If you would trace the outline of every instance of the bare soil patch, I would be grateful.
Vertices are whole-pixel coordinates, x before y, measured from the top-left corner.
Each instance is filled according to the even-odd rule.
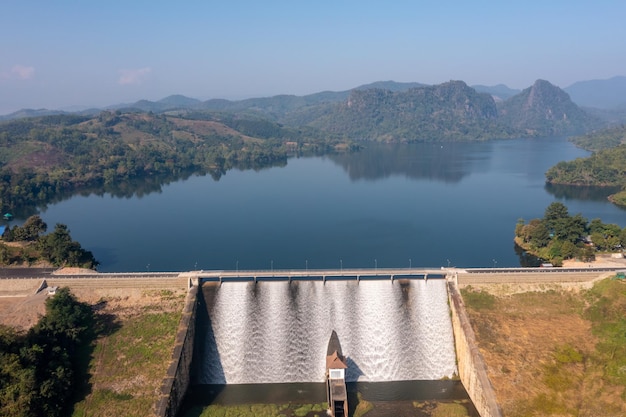
[[[592,332],[591,322],[583,318],[581,313],[587,304],[583,291],[558,288],[519,293],[517,288],[508,296],[503,290],[504,286],[494,286],[495,291],[491,292],[489,286],[468,290],[496,294],[493,304],[485,303],[471,306],[467,292],[464,292],[472,325],[476,333],[480,351],[483,356],[500,405],[505,416],[593,416],[614,417],[626,415],[626,405],[623,399],[625,387],[612,385],[602,378],[602,371],[591,359],[595,353],[597,339]],[[570,360],[567,355],[576,358]]]

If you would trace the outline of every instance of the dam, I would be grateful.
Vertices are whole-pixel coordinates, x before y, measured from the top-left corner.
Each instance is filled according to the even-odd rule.
[[[325,372],[325,355],[328,336],[334,328],[340,336],[344,352],[348,359],[347,381],[379,382],[413,380],[435,380],[452,377],[457,373],[453,331],[447,301],[446,281],[437,280],[364,281],[327,281],[323,284],[315,281],[271,282],[230,282],[219,285],[203,284],[202,289],[208,320],[196,330],[204,339],[197,341],[200,361],[195,363],[195,384],[247,384],[313,382],[323,381]]]
[[[548,284],[588,288],[597,279],[608,276],[624,267],[594,267],[585,268],[516,268],[446,269],[445,280],[436,279],[434,271],[372,269],[353,271],[349,270],[305,271],[328,279],[304,280],[302,271],[194,271],[175,273],[66,274],[34,270],[13,270],[2,282],[5,296],[17,296],[11,289],[18,286],[37,292],[47,285],[75,288],[152,288],[187,287],[188,291],[170,365],[160,391],[157,408],[159,416],[176,416],[190,387],[246,387],[262,401],[275,394],[263,388],[281,384],[280,390],[303,395],[301,388],[306,384],[323,385],[317,377],[316,365],[307,362],[309,354],[322,356],[328,335],[316,336],[315,327],[340,328],[351,341],[345,352],[351,359],[348,363],[355,371],[348,377],[366,384],[383,384],[388,391],[399,393],[408,381],[399,378],[445,378],[449,370],[425,376],[414,374],[417,362],[424,359],[422,370],[428,369],[428,361],[447,351],[439,335],[423,337],[410,331],[422,331],[430,326],[442,329],[449,325],[436,320],[451,315],[457,364],[444,360],[435,368],[444,369],[451,363],[477,409],[480,416],[501,416],[458,290],[458,285],[520,284],[540,288]],[[431,311],[436,311],[446,302],[430,305],[441,289],[448,294],[448,306],[433,317],[429,316]],[[434,379],[428,382],[434,389],[427,395],[433,399],[447,381]],[[272,383],[278,376],[287,376],[289,381],[316,381],[308,382]],[[416,347],[425,347],[428,354],[415,357]],[[243,398],[238,391],[230,397],[240,402]],[[384,386],[374,385],[367,395]],[[205,390],[201,395],[204,401],[209,399]],[[394,327],[396,322],[405,323],[405,327]],[[210,354],[219,360],[209,363]],[[254,343],[258,349],[245,350]],[[238,346],[242,346],[243,354],[237,354]],[[243,368],[255,370],[251,376]],[[253,381],[248,384],[230,381]],[[322,348],[315,347],[319,338]],[[421,302],[425,310],[416,308]],[[410,274],[418,279],[406,279]],[[269,356],[260,350],[273,352]],[[445,282],[447,287],[437,288]]]

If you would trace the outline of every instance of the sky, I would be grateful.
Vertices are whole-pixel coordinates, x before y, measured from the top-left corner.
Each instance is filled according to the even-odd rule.
[[[420,82],[433,85],[452,80],[462,80],[469,84],[495,85],[502,83],[512,88],[525,89],[541,78],[563,88],[580,81],[626,75],[626,0],[528,0],[524,1],[440,0],[381,1],[215,0],[194,1],[128,0],[88,1],[82,0],[0,0],[0,115],[24,108],[72,109],[134,102],[140,99],[158,100],[174,93],[204,100],[212,98],[237,99],[285,94],[303,95],[323,91],[342,91],[376,81]]]

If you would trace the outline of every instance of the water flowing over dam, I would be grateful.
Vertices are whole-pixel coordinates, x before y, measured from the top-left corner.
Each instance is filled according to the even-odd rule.
[[[326,347],[332,330],[336,330],[348,363],[346,381],[372,381],[434,380],[451,376],[457,371],[452,328],[444,280],[407,280],[394,282],[384,281],[329,281],[325,283],[310,281],[276,282],[232,282],[219,285],[206,285],[202,288],[208,314],[208,322],[201,331],[200,351],[203,359],[197,363],[196,384],[243,384],[309,382],[320,382],[324,380]]]

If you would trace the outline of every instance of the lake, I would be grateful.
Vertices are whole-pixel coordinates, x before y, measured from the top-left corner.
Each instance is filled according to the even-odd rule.
[[[472,143],[416,144],[367,144],[362,152],[321,157],[290,158],[286,166],[253,171],[230,170],[218,182],[209,176],[195,176],[162,186],[159,191],[126,198],[105,195],[75,196],[42,209],[41,216],[51,230],[56,222],[67,224],[73,236],[101,262],[100,271],[173,271],[199,269],[270,269],[380,267],[437,267],[444,266],[473,267],[512,267],[521,265],[513,243],[516,220],[540,217],[551,202],[562,201],[572,214],[580,213],[588,219],[600,218],[605,222],[626,226],[626,212],[606,201],[609,190],[545,187],[544,172],[557,162],[587,156],[588,152],[577,148],[563,138],[506,140]]]

